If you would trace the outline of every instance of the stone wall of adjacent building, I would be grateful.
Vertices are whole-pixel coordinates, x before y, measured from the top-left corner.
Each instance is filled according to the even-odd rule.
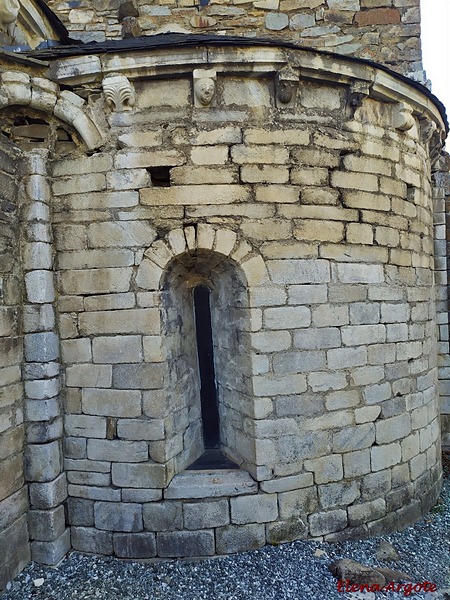
[[[435,208],[435,270],[437,297],[437,312],[439,339],[439,386],[441,401],[441,413],[442,443],[445,448],[450,447],[450,370],[449,351],[448,278],[449,232],[448,217],[450,210],[450,166],[449,155],[445,153],[437,164],[434,176],[433,200]]]
[[[27,522],[28,496],[24,473],[24,410],[23,387],[21,372],[23,345],[21,322],[22,272],[20,263],[19,228],[20,210],[18,202],[18,187],[21,159],[20,153],[3,143],[0,152],[0,344],[0,589],[4,588],[7,582],[19,573],[30,559]]]
[[[219,78],[212,106],[195,107],[190,76],[134,82],[136,105],[122,113],[106,107],[111,134],[106,147],[90,155],[60,157],[51,164],[53,220],[58,280],[58,327],[65,370],[65,467],[73,549],[130,557],[224,554],[300,537],[335,539],[380,533],[410,523],[429,509],[439,494],[441,473],[437,383],[436,321],[430,164],[425,122],[412,114],[399,119],[398,104],[367,97],[349,113],[347,85],[303,80],[294,105],[277,108],[272,75],[254,77],[236,73]],[[239,470],[206,474],[185,469],[202,452],[195,342],[189,293],[198,282],[211,286],[219,400],[223,451],[240,466]]]
[[[70,3],[51,0],[48,4],[64,22],[73,37],[85,41],[103,41],[170,31],[265,37],[286,42],[290,41],[301,45],[380,62],[402,73],[423,81],[420,39],[420,11],[419,0],[260,0],[254,1],[232,0],[228,1],[214,0],[199,3],[193,0],[160,0],[150,3],[137,0],[96,1],[80,0]]]

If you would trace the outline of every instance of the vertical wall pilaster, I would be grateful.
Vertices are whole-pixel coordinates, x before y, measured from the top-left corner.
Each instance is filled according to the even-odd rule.
[[[23,313],[24,335],[24,355],[23,378],[25,382],[25,395],[27,446],[25,454],[26,476],[29,482],[30,502],[29,525],[32,559],[38,562],[51,565],[56,564],[70,548],[70,534],[65,522],[65,512],[63,503],[67,495],[66,477],[63,471],[62,448],[63,421],[59,395],[60,382],[59,340],[56,325],[54,302],[55,292],[53,275],[52,239],[50,209],[50,188],[47,177],[48,152],[39,148],[29,153],[22,185],[24,234],[22,244],[25,291]]]

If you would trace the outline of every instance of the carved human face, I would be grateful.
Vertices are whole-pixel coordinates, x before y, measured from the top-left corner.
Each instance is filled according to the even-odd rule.
[[[20,9],[20,5],[18,0],[0,0],[0,25],[8,25],[14,22],[17,18]]]
[[[288,80],[279,80],[278,87],[278,98],[280,102],[285,104],[289,103],[292,99],[295,89],[295,82]]]
[[[201,78],[196,82],[194,86],[194,90],[196,97],[202,105],[206,106],[210,104],[214,95],[215,89],[215,84],[213,79],[207,78]]]

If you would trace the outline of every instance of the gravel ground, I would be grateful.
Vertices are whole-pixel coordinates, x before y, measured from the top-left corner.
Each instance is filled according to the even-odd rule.
[[[309,599],[344,600],[348,599],[371,600],[384,598],[395,599],[404,598],[405,594],[392,591],[384,593],[360,592],[354,593],[338,592],[335,580],[327,568],[330,562],[342,558],[351,558],[367,565],[389,567],[409,574],[415,583],[427,581],[437,585],[438,592],[422,592],[411,595],[416,599],[437,600],[449,600],[450,596],[443,590],[450,587],[450,479],[446,477],[440,502],[427,517],[402,532],[357,542],[348,542],[336,544],[301,541],[220,558],[192,561],[135,562],[72,553],[55,568],[47,568],[31,563],[22,574],[9,584],[1,600],[94,600],[294,600]],[[389,541],[399,553],[400,560],[384,564],[376,559],[375,554],[381,539]]]

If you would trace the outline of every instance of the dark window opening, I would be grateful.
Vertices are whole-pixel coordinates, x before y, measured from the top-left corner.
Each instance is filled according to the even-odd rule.
[[[173,167],[167,166],[162,166],[158,167],[152,167],[147,169],[150,174],[152,185],[155,187],[170,187],[171,183],[170,182],[170,169]]]
[[[198,362],[200,383],[200,398],[205,452],[189,466],[187,470],[222,469],[239,469],[237,465],[222,453],[220,449],[220,430],[217,391],[215,375],[210,298],[210,289],[203,285],[198,285],[194,290],[193,294]]]
[[[220,447],[220,440],[219,417],[216,386],[215,376],[210,306],[210,292],[209,288],[203,285],[199,285],[194,290],[194,305],[196,332],[197,349],[200,381],[200,390],[201,410],[203,425],[203,432],[205,449],[215,449]]]

